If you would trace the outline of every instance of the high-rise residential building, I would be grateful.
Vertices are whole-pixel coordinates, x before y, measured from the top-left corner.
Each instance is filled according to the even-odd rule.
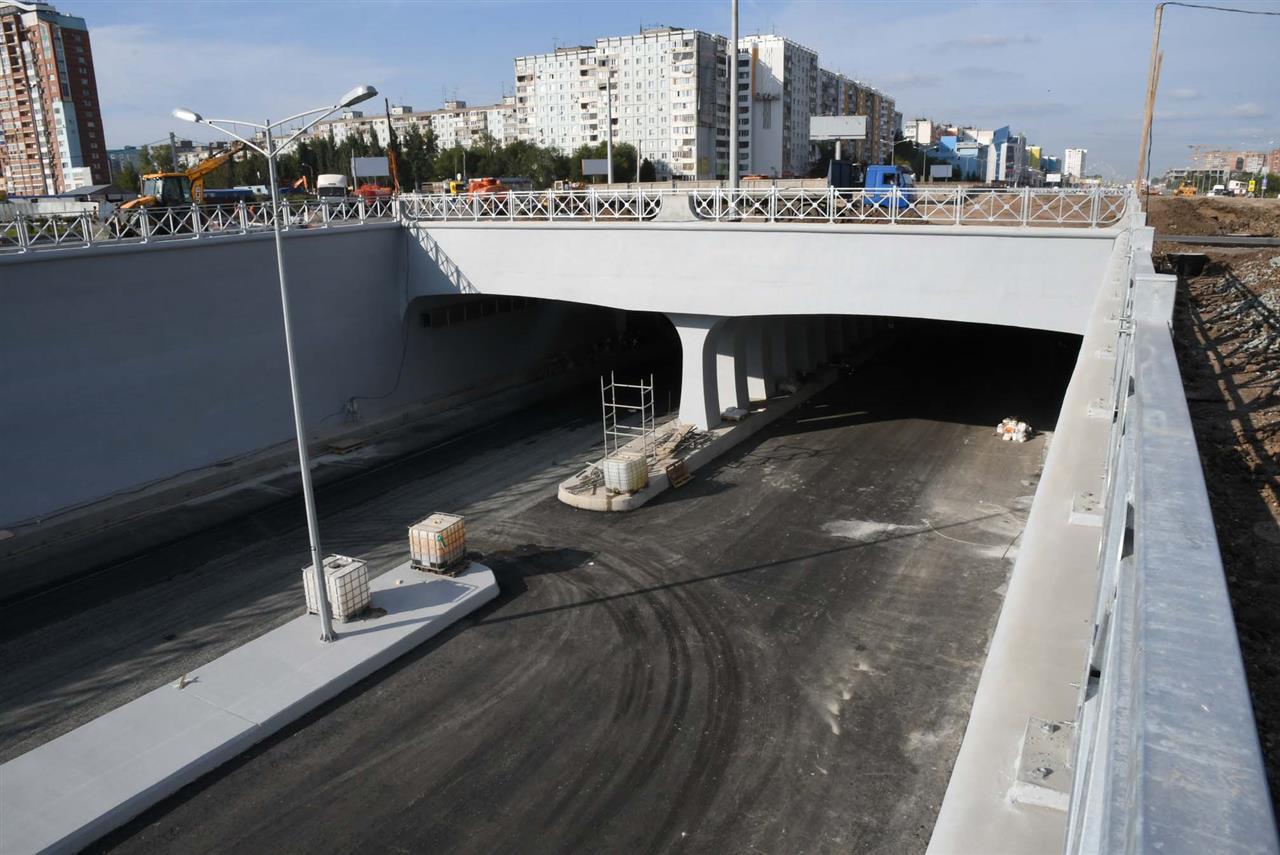
[[[636,144],[641,157],[651,160],[659,177],[710,178],[723,171],[727,160],[728,87],[725,79],[726,41],[721,37],[694,30],[672,27],[644,28],[639,34],[597,39],[594,45],[559,48],[550,53],[522,56],[514,59],[518,138],[569,152],[583,145],[594,145],[607,140],[611,105],[614,142]]]
[[[520,138],[569,152],[584,144],[595,145],[607,139],[608,105],[604,94],[607,81],[613,88],[613,141],[637,145],[643,158],[653,161],[658,177],[708,179],[727,174],[729,126],[727,63],[728,42],[723,36],[673,27],[647,29],[635,35],[598,39],[594,45],[560,48],[550,53],[515,58],[517,124]],[[853,144],[850,155],[865,162],[881,163],[891,159],[897,114],[893,99],[869,86],[822,69],[815,51],[777,35],[748,35],[740,38],[735,67],[738,81],[738,161],[740,175],[803,176],[808,172],[817,149],[809,140],[809,119],[815,115],[867,115],[868,139]]]
[[[1267,172],[1274,174],[1280,174],[1280,148],[1276,148],[1269,152],[1267,158]]]
[[[1207,150],[1197,147],[1192,156],[1193,166],[1198,169],[1243,172],[1255,174],[1261,173],[1267,165],[1268,153],[1261,151],[1239,150]]]
[[[0,172],[5,190],[14,195],[57,194],[77,187],[109,181],[109,169],[88,29],[83,19],[57,12],[50,3],[0,0]]]
[[[773,176],[805,176],[812,161],[813,146],[809,138],[811,117],[818,114],[822,81],[817,52],[777,35],[751,35],[740,39],[737,71],[738,77],[739,173]]]
[[[428,130],[434,133],[440,150],[456,147],[469,148],[490,136],[498,144],[504,145],[517,140],[515,96],[505,96],[498,105],[470,106],[463,100],[448,100],[440,110],[416,111],[409,105],[390,106],[390,125],[401,140],[410,127],[415,126],[425,135]],[[319,122],[310,133],[311,138],[331,136],[339,144],[357,131],[385,146],[389,141],[388,119],[385,111],[367,115],[361,110],[347,110],[335,118]]]
[[[1081,148],[1068,148],[1064,150],[1063,165],[1063,176],[1070,178],[1081,178],[1085,176],[1087,149]]]

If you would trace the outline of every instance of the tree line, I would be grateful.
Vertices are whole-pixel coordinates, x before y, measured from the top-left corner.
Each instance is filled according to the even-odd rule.
[[[537,189],[546,189],[561,180],[581,181],[581,160],[606,158],[606,144],[584,145],[569,153],[523,140],[503,145],[487,134],[468,148],[457,146],[440,149],[435,133],[412,124],[406,132],[393,136],[402,191],[419,190],[431,183],[462,177],[527,177]],[[290,151],[277,157],[278,178],[284,187],[305,176],[312,187],[317,175],[329,173],[349,174],[351,158],[386,156],[386,148],[371,134],[358,129],[338,143],[331,134],[298,142]],[[225,163],[205,178],[205,187],[212,188],[266,184],[269,176],[265,157],[250,151]],[[116,174],[113,184],[121,190],[138,192],[143,174],[172,171],[172,150],[169,144],[140,148],[137,166],[126,162]],[[635,181],[637,150],[632,144],[618,143],[613,146],[613,165],[615,182]],[[642,181],[655,181],[655,168],[647,158],[640,162],[639,176]]]

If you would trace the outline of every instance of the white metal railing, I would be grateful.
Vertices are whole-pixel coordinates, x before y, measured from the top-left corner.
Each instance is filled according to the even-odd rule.
[[[1113,395],[1114,419],[1108,463],[1093,640],[1082,670],[1072,764],[1073,776],[1065,851],[1070,854],[1147,852],[1276,853],[1280,851],[1248,689],[1206,489],[1169,326],[1174,292],[1172,277],[1153,274],[1149,249],[1132,256],[1129,297],[1120,324]]]
[[[215,205],[118,210],[105,219],[91,213],[19,215],[0,220],[0,255],[95,246],[197,239],[272,230],[274,219],[271,204],[242,202],[232,205]],[[399,206],[397,198],[371,200],[314,201],[286,201],[280,205],[281,226],[286,229],[337,227],[399,220]]]
[[[515,192],[487,195],[412,194],[401,197],[402,213],[409,220],[470,220],[475,221],[528,220],[650,220],[657,216],[665,198],[686,207],[699,220],[752,222],[904,223],[950,225],[1105,227],[1119,225],[1134,198],[1128,188],[1054,189],[1031,188],[999,189],[959,188],[860,189],[763,187],[732,190],[721,188],[682,190],[643,189]]]
[[[753,189],[636,189],[515,192],[471,195],[411,194],[375,200],[285,201],[279,209],[283,228],[322,228],[388,221],[648,221],[656,219],[666,203],[676,205],[686,217],[723,222],[880,223],[949,225],[1105,227],[1118,225],[1136,201],[1129,190],[954,189],[852,190],[834,188],[794,189],[773,187]],[[25,215],[0,220],[0,254],[104,245],[213,237],[272,229],[273,217],[270,203],[118,210],[104,220],[92,213]]]
[[[618,190],[525,191],[494,194],[451,195],[445,194],[408,194],[400,197],[402,215],[408,220],[539,221],[572,220],[595,221],[637,221],[650,220],[657,216],[662,204],[662,196],[671,194],[671,190],[637,189]]]
[[[730,190],[724,188],[690,190],[693,211],[700,219],[771,222],[889,223],[948,225],[1110,227],[1120,223],[1133,198],[1128,188],[1093,188],[1084,190],[1029,188],[993,189],[971,188],[904,188],[865,189],[768,187]]]

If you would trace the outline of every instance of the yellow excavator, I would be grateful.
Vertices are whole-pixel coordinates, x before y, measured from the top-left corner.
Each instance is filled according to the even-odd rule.
[[[142,176],[142,194],[137,198],[120,205],[121,211],[141,207],[169,207],[203,203],[205,177],[246,148],[237,140],[225,150],[199,163],[183,172],[167,172],[146,174]]]

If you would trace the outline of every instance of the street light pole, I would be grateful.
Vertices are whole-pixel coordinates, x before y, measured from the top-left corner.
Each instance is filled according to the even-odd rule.
[[[312,568],[321,627],[321,642],[334,641],[331,612],[328,600],[308,453],[300,387],[298,380],[284,260],[278,183],[276,169],[276,157],[302,134],[335,110],[359,103],[377,95],[375,88],[363,85],[352,90],[337,104],[303,112],[274,123],[269,120],[261,124],[225,119],[205,119],[199,114],[187,109],[175,109],[172,114],[177,118],[208,126],[238,140],[267,159],[273,215],[272,219],[281,299],[281,308],[292,403],[312,561]],[[291,135],[283,144],[275,144],[272,130],[309,116],[315,116]],[[265,147],[259,146],[222,124],[254,127],[263,130]]]
[[[612,185],[614,180],[613,165],[613,124],[611,88],[611,68],[606,64],[606,85],[607,119],[606,155],[607,163],[607,184]]]

